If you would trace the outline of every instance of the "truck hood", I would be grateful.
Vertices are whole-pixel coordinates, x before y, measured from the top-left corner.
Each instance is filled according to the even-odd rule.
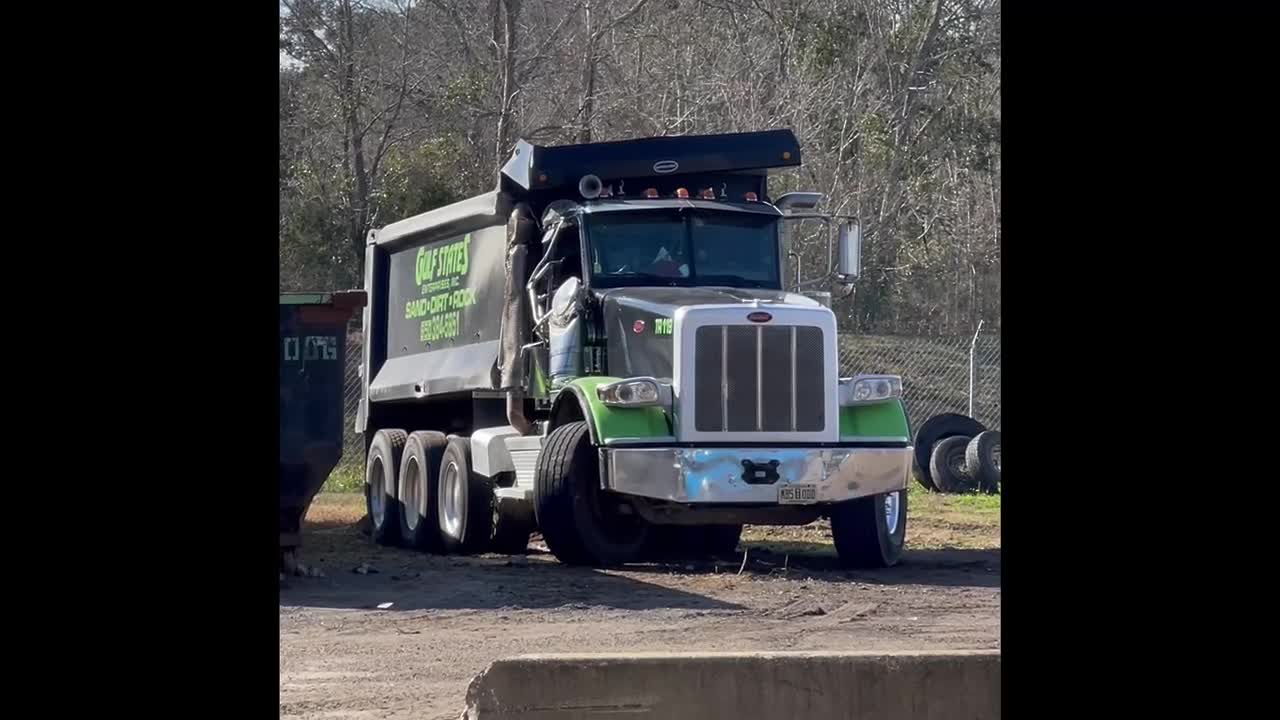
[[[779,290],[720,287],[632,287],[603,290],[595,293],[603,308],[603,328],[607,343],[606,374],[617,377],[649,376],[670,379],[673,373],[673,327],[661,320],[671,320],[677,308],[694,305],[719,305],[757,301],[778,304],[818,306],[818,302],[802,295]]]

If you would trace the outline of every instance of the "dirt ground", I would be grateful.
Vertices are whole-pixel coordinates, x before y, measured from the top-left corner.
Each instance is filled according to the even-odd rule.
[[[321,570],[323,577],[290,577],[280,589],[280,717],[285,718],[458,718],[468,682],[494,659],[525,653],[636,650],[973,649],[1000,647],[999,506],[973,508],[967,499],[912,493],[907,555],[900,567],[880,571],[844,571],[836,565],[825,522],[797,528],[747,528],[738,558],[671,565],[646,565],[606,571],[561,566],[535,538],[528,556],[436,556],[374,546],[356,527],[364,509],[359,495],[321,495],[312,507],[304,533],[302,561]],[[377,572],[357,574],[356,567],[371,567]],[[743,547],[748,561],[740,573]]]

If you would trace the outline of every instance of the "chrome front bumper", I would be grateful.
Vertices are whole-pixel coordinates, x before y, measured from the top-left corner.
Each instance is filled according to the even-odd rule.
[[[779,504],[780,488],[789,485],[813,485],[816,491],[812,500],[792,500],[790,504],[831,503],[906,489],[911,467],[912,449],[908,447],[883,448],[865,447],[841,448],[700,448],[601,448],[602,486],[606,489],[627,494],[682,503],[756,503]],[[758,477],[753,469],[766,466],[774,468],[777,476]]]

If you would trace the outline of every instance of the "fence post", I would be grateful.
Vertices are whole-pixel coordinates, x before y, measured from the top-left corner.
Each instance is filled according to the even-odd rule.
[[[974,401],[974,391],[976,368],[975,356],[976,346],[976,342],[980,333],[983,322],[980,318],[978,325],[971,342],[969,362],[968,414],[969,417],[974,417],[973,407]]]

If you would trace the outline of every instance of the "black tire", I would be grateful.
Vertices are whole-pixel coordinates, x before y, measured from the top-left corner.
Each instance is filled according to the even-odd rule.
[[[698,545],[706,553],[715,556],[731,555],[735,552],[740,542],[743,525],[721,525],[699,526],[695,528],[698,539]]]
[[[445,447],[438,476],[438,527],[444,550],[449,553],[466,554],[483,552],[488,548],[492,527],[492,516],[494,500],[492,481],[471,471],[470,462],[470,442],[467,438],[449,437]],[[452,502],[448,495],[451,491],[457,493]],[[450,508],[457,514],[451,519]]]
[[[656,560],[675,560],[687,558],[709,556],[726,556],[734,553],[740,541],[743,525],[714,525],[692,526],[670,525],[654,525],[649,528],[649,545],[645,553],[646,557]]]
[[[534,528],[534,522],[532,514],[526,503],[512,499],[503,499],[495,498],[493,513],[491,548],[493,552],[505,554],[527,554],[529,540]]]
[[[369,448],[366,466],[365,488],[366,504],[371,526],[371,536],[376,543],[382,545],[394,545],[398,543],[400,530],[398,503],[394,490],[398,485],[398,475],[407,435],[402,429],[384,429],[376,432]]]
[[[616,511],[616,499],[600,488],[598,463],[585,421],[577,421],[562,425],[549,434],[538,459],[535,483],[534,504],[537,524],[550,551],[563,563],[573,565],[609,566],[631,562],[641,557],[647,545],[649,526],[637,514],[624,515]]]
[[[914,441],[914,461],[913,468],[917,481],[928,490],[939,490],[931,473],[930,462],[934,445],[939,441],[948,437],[962,435],[971,438],[986,430],[985,426],[973,418],[955,413],[944,413],[932,417],[923,423],[916,433]]]
[[[985,431],[977,435],[967,444],[965,454],[967,468],[976,480],[980,490],[991,493],[999,492],[1001,476],[1000,451],[1001,440],[1000,431]]]
[[[904,489],[897,492],[861,498],[839,504],[831,515],[832,538],[842,565],[852,568],[885,568],[894,566],[899,562],[904,551],[908,509],[908,491]],[[894,497],[892,510],[896,516],[896,522],[891,533],[886,511],[889,495]]]
[[[642,554],[644,560],[660,562],[682,559],[687,553],[688,549],[686,538],[688,534],[685,527],[676,525],[654,524],[649,528],[646,546]]]
[[[434,552],[442,552],[443,546],[436,518],[438,513],[438,475],[447,441],[443,433],[432,431],[417,431],[409,435],[404,447],[398,479],[399,517],[401,543],[406,547]]]
[[[965,454],[970,438],[962,435],[945,438],[935,444],[930,460],[930,471],[940,493],[959,494],[972,492],[977,489],[977,482],[970,473],[966,463]]]

